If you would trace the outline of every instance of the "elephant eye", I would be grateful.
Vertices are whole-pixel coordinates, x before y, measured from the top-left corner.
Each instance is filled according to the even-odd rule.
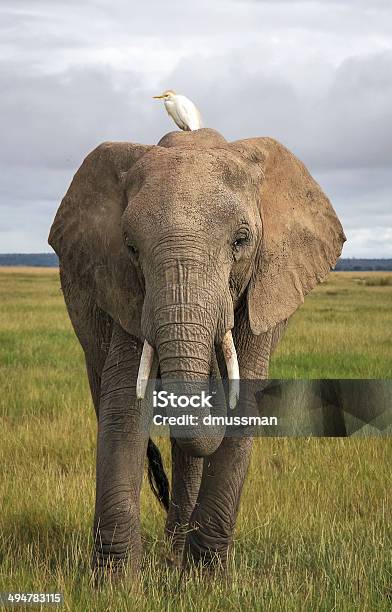
[[[235,251],[238,251],[240,248],[250,244],[250,235],[249,231],[245,230],[241,230],[235,237],[232,246]]]
[[[247,243],[247,242],[246,238],[240,237],[242,238],[236,238],[233,243],[233,245],[236,249],[237,248],[241,246],[242,246]]]
[[[129,254],[135,256],[138,254],[137,250],[131,242],[129,236],[126,234],[124,234],[124,242],[128,250]]]

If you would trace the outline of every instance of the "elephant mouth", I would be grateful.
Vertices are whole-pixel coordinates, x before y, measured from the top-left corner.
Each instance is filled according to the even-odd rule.
[[[231,410],[236,407],[239,397],[240,378],[238,360],[231,330],[227,331],[222,340],[221,346],[226,365],[229,384],[229,406]],[[145,339],[140,361],[136,387],[136,395],[138,400],[144,399],[154,359],[155,351],[154,347]]]

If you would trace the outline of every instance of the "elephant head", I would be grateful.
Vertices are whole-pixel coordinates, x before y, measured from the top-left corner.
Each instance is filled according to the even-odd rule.
[[[103,143],[88,156],[77,173],[58,211],[50,233],[49,242],[76,284],[89,290],[98,305],[128,332],[144,341],[138,384],[138,394],[143,395],[143,380],[147,380],[153,355],[157,355],[162,381],[204,381],[217,370],[217,353],[223,348],[230,378],[238,375],[238,366],[231,334],[235,313],[241,310],[248,319],[249,333],[257,335],[267,332],[289,317],[302,302],[304,297],[335,265],[345,239],[341,225],[328,199],[300,161],[282,145],[270,138],[257,138],[229,143],[214,130],[202,129],[194,132],[174,132],[167,135],[155,146],[124,143]],[[208,443],[195,439],[179,441],[192,455],[205,455],[215,450],[220,440]]]

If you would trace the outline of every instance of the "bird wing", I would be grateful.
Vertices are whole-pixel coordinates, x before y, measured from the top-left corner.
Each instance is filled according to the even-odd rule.
[[[194,103],[186,97],[181,95],[177,95],[176,100],[178,107],[178,114],[180,117],[181,122],[185,123],[188,130],[194,130],[198,129],[202,127],[201,115]]]
[[[182,116],[179,112],[177,105],[171,100],[167,101],[166,100],[164,104],[168,114],[174,121],[179,128],[186,131],[188,129],[187,124],[183,121]]]

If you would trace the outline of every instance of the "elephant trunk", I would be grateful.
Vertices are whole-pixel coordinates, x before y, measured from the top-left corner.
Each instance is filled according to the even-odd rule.
[[[186,305],[182,304],[170,310],[170,315],[174,320],[174,324],[163,322],[158,313],[157,319],[159,323],[157,328],[155,337],[163,389],[173,392],[177,397],[184,396],[189,399],[206,397],[210,397],[210,376],[213,368],[212,362],[216,363],[214,352],[214,332],[216,325],[213,317],[205,310],[197,305]],[[176,440],[178,444],[187,454],[198,457],[210,455],[218,448],[222,441],[225,431],[225,425],[214,427],[205,424],[204,418],[214,415],[226,413],[225,406],[220,402],[217,408],[215,396],[210,401],[204,402],[196,402],[201,404],[194,408],[190,406],[186,408],[177,407],[171,403],[166,409],[167,416],[178,416],[185,413],[193,415],[196,419],[190,427],[178,426],[171,427],[171,434]],[[212,401],[213,410],[209,405]]]
[[[173,427],[171,433],[176,439],[179,446],[189,455],[199,457],[207,456],[215,452],[221,443],[225,433],[225,424],[212,425],[209,421],[205,425],[204,418],[212,416],[226,416],[226,401],[223,388],[220,379],[220,374],[215,352],[212,353],[212,358],[208,373],[202,378],[198,359],[188,355],[172,355],[178,349],[176,340],[164,342],[164,350],[160,347],[158,351],[160,363],[164,364],[166,359],[180,364],[181,369],[175,368],[168,371],[161,364],[161,375],[163,381],[177,397],[184,396],[188,398],[192,396],[202,397],[203,390],[206,394],[211,390],[209,382],[209,373],[215,383],[213,401],[213,410],[207,405],[198,406],[196,411],[190,409],[189,413],[197,417],[197,428],[187,432],[181,427]],[[229,391],[229,407],[234,408],[239,396],[239,385],[238,364],[231,332],[229,330],[222,341],[222,347],[225,357],[230,384]],[[144,344],[143,353],[141,358],[137,385],[139,398],[143,399],[150,372],[150,367],[153,360],[154,350],[146,340]],[[178,416],[178,411],[172,406],[166,409],[168,416]],[[183,370],[183,360],[185,360],[189,369]],[[233,375],[238,375],[233,379]]]
[[[142,326],[145,342],[139,373],[137,389],[139,397],[143,396],[154,352],[157,352],[163,390],[173,394],[166,407],[166,416],[180,416],[188,413],[195,417],[192,423],[171,427],[171,434],[183,450],[194,456],[206,456],[211,454],[219,447],[225,434],[225,425],[221,420],[215,427],[210,417],[226,415],[226,405],[214,345],[222,343],[222,349],[227,361],[228,376],[238,379],[238,367],[231,333],[226,334],[233,326],[233,305],[227,281],[206,266],[204,261],[192,262],[185,260],[186,252],[177,245],[178,259],[171,256],[169,261],[160,260],[157,251],[153,269],[147,270],[145,286],[146,292],[142,318]],[[238,394],[236,384],[231,387],[229,402],[233,408]],[[172,399],[180,397],[193,401],[180,405],[173,405]],[[215,395],[211,393],[212,380],[219,380]],[[215,286],[211,282],[211,278],[215,278]],[[164,255],[167,250],[161,245]]]

